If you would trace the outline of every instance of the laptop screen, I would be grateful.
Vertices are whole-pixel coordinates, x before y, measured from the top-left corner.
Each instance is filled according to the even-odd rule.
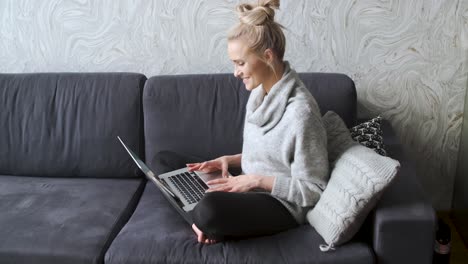
[[[137,165],[141,171],[145,174],[147,178],[155,183],[161,188],[173,197],[173,198],[178,199],[178,197],[164,185],[161,181],[149,168],[134,152],[129,149],[121,139],[119,136],[117,137],[126,150]]]

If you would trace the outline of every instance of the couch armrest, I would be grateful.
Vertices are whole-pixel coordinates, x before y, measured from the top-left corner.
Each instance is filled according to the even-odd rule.
[[[425,196],[421,186],[417,181],[415,169],[409,160],[405,158],[402,148],[390,124],[385,120],[382,125],[382,129],[384,134],[384,141],[389,156],[400,161],[401,165],[399,173],[394,181],[383,194],[372,215],[373,229],[373,246],[378,263],[396,263],[400,264],[409,263],[432,263],[433,245],[435,237],[435,227],[436,219],[434,210],[431,204]]]

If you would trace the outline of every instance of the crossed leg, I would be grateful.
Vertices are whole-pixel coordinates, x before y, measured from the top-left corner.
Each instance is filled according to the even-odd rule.
[[[197,236],[198,241],[202,243],[211,244],[227,239],[236,239],[274,234],[297,226],[298,224],[294,218],[286,208],[275,198],[267,194],[251,192],[245,193],[215,192],[211,192],[206,194],[194,209],[192,215],[194,223],[192,227]]]

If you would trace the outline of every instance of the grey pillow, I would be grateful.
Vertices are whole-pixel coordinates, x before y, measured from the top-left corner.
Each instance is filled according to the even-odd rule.
[[[335,112],[327,112],[323,118],[324,124],[327,131],[329,158],[332,167],[330,180],[315,207],[308,212],[306,217],[308,221],[324,239],[327,245],[320,245],[321,251],[327,251],[350,240],[358,231],[368,214],[376,204],[382,193],[395,177],[400,165],[398,161],[378,154],[371,149],[354,142],[343,120]]]
[[[328,111],[322,118],[327,134],[327,148],[329,161],[330,165],[347,149],[352,146],[359,144],[353,140],[350,133],[343,120],[339,116],[339,115],[332,111]]]

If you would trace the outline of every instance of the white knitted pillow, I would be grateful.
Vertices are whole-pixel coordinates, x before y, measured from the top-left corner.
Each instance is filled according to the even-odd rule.
[[[335,154],[336,161],[332,165],[332,170],[330,179],[316,206],[307,213],[307,219],[310,223],[322,237],[328,245],[320,245],[321,251],[327,251],[350,240],[358,231],[368,214],[376,204],[382,193],[396,175],[400,165],[398,161],[380,155],[368,148],[352,141],[350,134],[344,123],[336,113],[328,112],[324,117],[324,122],[328,135],[329,147],[337,146],[335,140],[340,140],[340,146],[347,146]],[[345,135],[336,135],[336,131],[340,131]]]

